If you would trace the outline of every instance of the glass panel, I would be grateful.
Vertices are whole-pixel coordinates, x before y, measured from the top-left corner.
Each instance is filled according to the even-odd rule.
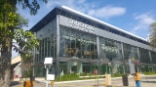
[[[60,76],[64,76],[62,75],[67,74],[67,63],[65,62],[60,62]]]
[[[61,32],[60,47],[60,57],[73,58],[80,58],[95,59],[97,58],[97,54],[96,41],[96,36],[92,35],[93,34],[88,34],[77,30],[71,29],[61,26],[60,29],[61,27]]]
[[[102,64],[100,68],[101,68],[101,74],[111,73],[110,72],[110,66],[109,68],[108,64]]]
[[[140,62],[143,63],[152,63],[150,62],[149,51],[145,49],[139,48],[140,54]]]
[[[40,64],[36,64],[38,65],[35,67],[35,76],[38,77],[44,77],[46,72],[45,71],[44,65]]]
[[[152,63],[155,64],[156,64],[156,52],[151,51]]]
[[[98,65],[96,64],[87,63],[83,63],[82,66],[83,70],[83,74],[86,75],[92,74],[93,75],[94,74],[94,70],[97,69],[98,70]],[[101,73],[96,73],[99,74]],[[99,72],[100,71],[98,71],[98,72]]]
[[[79,73],[81,75],[90,75],[93,74],[91,75],[95,74],[93,73],[95,68],[96,69],[98,70],[98,65],[96,64],[88,63],[84,63],[73,61],[69,61],[67,62],[62,62],[60,63],[60,67],[61,73],[60,71],[61,76],[65,74],[75,73]]]
[[[124,52],[124,61],[128,63],[128,60],[131,59],[134,61],[135,60],[139,60],[137,50],[137,48],[133,46],[127,44],[123,44]]]
[[[112,73],[115,74],[121,74],[125,73],[125,67],[121,64],[114,64],[112,68],[113,68]]]
[[[36,49],[39,51],[39,55],[38,53],[36,56],[38,60],[37,59],[38,64],[42,64],[42,69],[41,67],[40,69],[41,66],[40,65],[35,66],[37,67],[40,66],[40,67],[35,70],[41,72],[39,73],[37,72],[36,74],[39,76],[44,76],[44,71],[45,73],[44,68],[44,64],[43,66],[44,58],[47,57],[51,57],[56,58],[56,40],[54,36],[52,34],[51,36],[43,38],[44,39],[40,40],[39,41],[40,46]]]
[[[102,38],[100,38],[100,58],[104,60],[102,61],[105,61],[107,64],[108,62],[115,63],[122,63],[122,56],[121,43],[115,41]]]

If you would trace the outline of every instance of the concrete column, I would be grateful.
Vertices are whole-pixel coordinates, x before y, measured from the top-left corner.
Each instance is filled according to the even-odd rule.
[[[60,45],[60,25],[59,27],[60,19],[60,15],[57,15],[56,18],[56,73],[55,71],[56,77],[58,76],[60,72],[59,73],[60,68],[59,65],[60,67],[59,61],[60,63],[59,59]]]

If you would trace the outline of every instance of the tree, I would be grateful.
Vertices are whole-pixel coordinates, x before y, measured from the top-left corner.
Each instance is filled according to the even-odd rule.
[[[13,45],[14,49],[15,50],[21,54],[22,62],[22,74],[26,73],[25,72],[29,73],[29,77],[31,76],[32,72],[31,73],[32,69],[32,64],[31,66],[33,56],[33,52],[31,51],[35,50],[33,49],[39,45],[39,43],[37,39],[33,33],[29,31],[25,31],[22,29],[18,29],[20,30],[16,30],[14,35],[14,39],[15,43],[14,44],[16,45]]]
[[[30,9],[30,14],[32,15],[36,15],[38,10],[40,9],[39,1],[41,1],[45,3],[47,3],[47,0],[16,0],[14,1],[19,1],[19,4],[20,2],[23,6],[23,9],[28,8]]]
[[[156,22],[152,23],[150,27],[150,31],[149,40],[152,47],[156,47]]]
[[[0,0],[0,41],[1,49],[0,54],[1,52],[0,70],[1,70],[0,73],[1,79],[0,83],[1,87],[10,87],[10,69],[11,57],[12,41],[14,37],[14,31],[17,29],[21,28],[25,23],[20,18],[22,17],[17,13],[16,12],[16,6],[17,2],[21,3],[21,5],[22,3],[24,8],[28,8],[30,9],[30,13],[33,15],[34,15],[38,12],[37,11],[40,7],[38,1],[40,0]],[[47,0],[42,0],[43,2],[47,2]]]
[[[10,69],[11,55],[12,41],[13,37],[13,33],[15,28],[18,24],[18,16],[20,16],[16,13],[15,12],[15,8],[11,5],[15,3],[6,1],[2,4],[2,0],[0,3],[1,3],[0,8],[0,43],[2,47],[1,48],[1,73],[0,71],[1,77],[1,83],[0,85],[3,87],[9,87],[10,83]]]

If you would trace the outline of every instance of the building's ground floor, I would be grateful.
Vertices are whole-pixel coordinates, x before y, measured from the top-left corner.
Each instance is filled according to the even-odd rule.
[[[50,70],[50,73],[56,74],[56,70],[59,69],[58,72],[59,70],[59,75],[61,76],[67,74],[77,73],[79,75],[92,75],[94,74],[94,70],[97,69],[99,75],[103,75],[107,73],[116,74],[129,74],[130,70],[129,68],[130,68],[128,64],[115,64],[111,63],[111,65],[107,64],[103,64],[99,62],[84,62],[84,63],[79,61],[75,62],[77,61],[70,61],[66,62],[60,62],[58,67],[54,64]],[[142,73],[149,72],[156,72],[156,65],[151,65],[139,64],[138,67],[139,67],[139,71]],[[35,67],[35,76],[38,77],[44,77],[46,73],[44,67],[45,66],[41,64],[36,66]]]
[[[40,40],[40,45],[37,49],[39,52],[39,54],[36,54],[35,61],[35,74],[38,78],[39,77],[45,76],[45,71],[43,63],[45,57],[53,57],[54,59],[54,63],[50,71],[50,73],[54,73],[60,76],[66,74],[74,73],[86,75],[89,74],[93,74],[93,72],[96,68],[98,70],[98,74],[112,73],[113,74],[126,74],[130,73],[129,65],[134,63],[135,61],[139,62],[139,68],[140,72],[156,72],[156,53],[153,51],[139,47],[134,46],[129,44],[117,41],[95,35],[70,28],[64,27],[65,26],[60,26],[60,36],[55,37],[57,36],[54,35],[46,37],[45,38]]]

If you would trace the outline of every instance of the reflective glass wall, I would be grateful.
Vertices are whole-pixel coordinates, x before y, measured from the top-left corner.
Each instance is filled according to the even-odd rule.
[[[151,51],[152,64],[156,64],[156,53],[153,51]]]
[[[71,58],[86,59],[97,59],[97,51],[96,36],[88,33],[83,32],[73,29],[68,28],[61,26],[60,29],[61,30],[60,33],[61,31],[60,36],[61,34],[60,39],[60,57]]]
[[[100,45],[99,43],[100,53],[99,57],[100,59],[101,73],[103,74],[107,72],[108,74],[108,72],[111,73],[121,73],[123,72],[123,68],[122,65],[123,61],[122,50],[121,43],[116,41],[101,37],[100,37],[99,41]]]
[[[87,33],[77,30],[71,28],[63,27],[65,26],[60,26],[60,58],[66,58],[73,59],[77,59],[77,61],[71,61],[61,62],[60,60],[60,67],[64,67],[62,68],[61,69],[61,74],[73,73],[77,73],[82,74],[92,72],[94,67],[94,62],[93,64],[88,62],[86,63],[81,62],[79,61],[80,59],[89,60],[97,60],[97,49],[96,36],[91,34]],[[62,66],[63,65],[65,66]]]
[[[127,63],[128,63],[129,58],[130,59],[135,60],[139,60],[139,55],[137,49],[138,48],[131,45],[123,43],[125,44],[123,44],[124,52],[124,62]]]
[[[149,51],[145,49],[139,48],[140,56],[140,61],[141,63],[145,63],[150,64],[151,63],[151,59],[149,55]]]
[[[153,59],[152,60],[154,61],[155,52],[151,52],[151,56],[149,51],[146,49],[139,48],[131,45],[130,44],[122,43],[117,41],[102,37],[94,35],[89,33],[74,29],[71,27],[60,26],[60,49],[59,58],[64,59],[66,59],[65,61],[60,61],[60,74],[62,75],[71,73],[88,74],[88,73],[93,74],[94,69],[98,69],[99,74],[111,73],[114,74],[119,73],[117,74],[129,73],[129,65],[130,63],[134,64],[136,60],[137,61],[138,61],[141,66],[144,63],[148,64],[152,62],[151,61],[150,55]],[[154,66],[148,66],[148,71],[149,71],[154,70]],[[140,71],[147,71],[140,66],[140,68],[139,66]],[[71,61],[67,59],[75,59],[76,60]],[[129,60],[133,61],[129,63]],[[98,46],[99,48],[99,54],[98,51]]]
[[[45,76],[46,71],[45,70],[44,65],[44,61],[45,57],[53,57],[55,60],[56,56],[56,21],[54,20],[50,22],[40,30],[37,33],[36,31],[36,35],[39,41],[39,47],[36,48],[35,51],[36,49],[35,54],[35,62],[34,60],[35,64],[34,66],[35,68],[35,76],[37,77],[41,77]],[[49,73],[55,73],[55,61],[53,65],[51,68]]]
[[[98,34],[95,35],[85,31],[86,32],[70,27],[66,27],[62,25],[59,25],[60,31],[58,31],[61,35],[56,36],[56,29],[57,31],[56,25],[56,20],[55,20],[49,23],[36,33],[40,43],[40,46],[35,49],[38,51],[35,55],[35,72],[37,77],[41,77],[45,76],[45,71],[43,63],[45,57],[52,57],[56,59],[56,54],[59,54],[57,62],[59,62],[57,66],[56,65],[56,61],[54,63],[52,67],[51,68],[50,73],[53,73],[58,69],[60,75],[68,74],[72,73],[76,73],[85,75],[89,74],[93,74],[94,69],[98,69],[98,74],[112,73],[113,74],[120,73],[118,74],[129,73],[129,59],[130,61],[131,59],[133,64],[135,60],[140,62],[139,67],[140,71],[143,72],[155,71],[156,66],[154,64],[156,64],[156,57],[155,59],[156,54],[154,51],[150,51],[146,49],[136,47],[131,45],[127,43],[119,42],[118,41],[103,37],[99,36],[98,35]],[[59,46],[59,51],[60,52],[56,53],[58,49],[57,47]],[[58,39],[60,43],[56,44],[57,40]],[[148,66],[150,65],[148,64],[153,64],[153,65]],[[55,67],[59,67],[59,69],[57,68]]]

